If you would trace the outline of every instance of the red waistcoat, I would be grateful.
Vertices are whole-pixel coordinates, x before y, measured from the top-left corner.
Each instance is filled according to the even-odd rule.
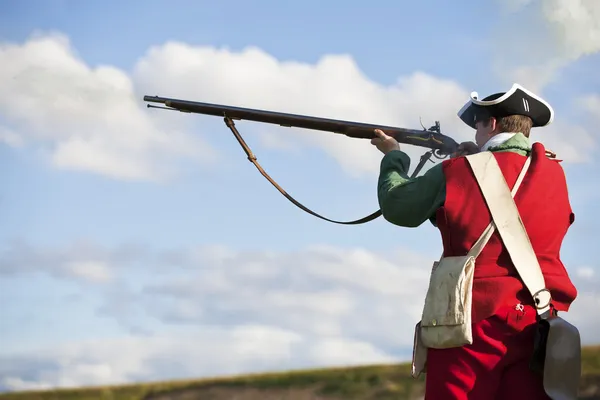
[[[515,201],[546,281],[546,286],[551,292],[554,308],[566,312],[577,293],[560,258],[560,250],[563,239],[574,218],[569,200],[565,176],[559,162],[548,158],[541,143],[533,143],[531,165],[515,197]],[[436,219],[442,238],[445,256],[465,256],[492,219],[469,164],[464,157],[444,161],[442,165],[446,181],[446,197],[444,206],[437,210]],[[531,296],[521,281],[503,244],[497,230],[477,259],[473,287],[473,323],[492,315],[502,306],[533,303]],[[526,159],[524,156],[511,152],[494,152],[509,187],[513,187]]]

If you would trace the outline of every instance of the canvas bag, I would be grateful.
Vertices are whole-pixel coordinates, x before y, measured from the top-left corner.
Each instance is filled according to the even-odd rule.
[[[559,316],[551,307],[551,294],[545,286],[544,276],[513,198],[509,195],[508,187],[495,158],[491,153],[486,152],[467,157],[478,181],[495,224],[514,265],[522,280],[533,298],[538,315],[535,342],[531,344],[534,348],[534,354],[530,361],[530,369],[542,375],[544,388],[549,397],[555,400],[577,400],[581,371],[581,348],[580,335],[577,328]]]
[[[449,348],[472,344],[472,288],[475,265],[475,261],[495,231],[495,225],[493,219],[483,232],[466,256],[441,257],[439,261],[434,262],[421,319],[415,326],[414,335],[411,375],[416,378],[426,371],[427,357],[427,348]],[[516,194],[529,167],[531,160],[528,156],[512,190],[512,197]],[[479,168],[477,164],[472,169]]]

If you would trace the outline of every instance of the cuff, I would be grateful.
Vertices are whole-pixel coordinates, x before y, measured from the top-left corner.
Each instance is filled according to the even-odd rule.
[[[381,173],[387,172],[391,169],[401,173],[402,174],[407,174],[410,168],[410,157],[404,152],[400,150],[393,150],[384,155],[381,161],[380,170]]]

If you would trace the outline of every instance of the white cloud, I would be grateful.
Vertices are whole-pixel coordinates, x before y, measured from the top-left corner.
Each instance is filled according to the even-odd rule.
[[[18,147],[22,146],[23,142],[21,137],[15,132],[5,127],[0,126],[0,143],[3,142],[10,146],[14,147]]]
[[[561,69],[583,57],[600,52],[600,3],[596,0],[497,0],[509,12],[499,25],[496,38],[497,57],[496,72],[506,80],[519,82],[539,93],[557,78]],[[510,25],[510,30],[505,29]]]
[[[213,150],[205,143],[182,132],[181,127],[167,116],[147,114],[134,91],[130,77],[123,71],[109,65],[101,65],[93,68],[78,58],[66,37],[60,35],[34,36],[22,45],[0,43],[0,114],[11,128],[3,127],[1,137],[8,145],[25,144],[35,147],[41,146],[53,165],[61,168],[85,170],[117,178],[161,180],[167,178],[174,172],[167,160],[177,162],[179,158],[191,157],[195,160],[214,161]]]
[[[133,302],[137,307],[133,313],[147,313],[165,321],[184,324],[221,323],[223,318],[233,317],[237,322],[272,324],[309,335],[341,335],[354,339],[365,338],[376,339],[383,345],[398,348],[410,346],[412,327],[420,315],[420,298],[426,288],[431,260],[404,250],[394,258],[378,255],[362,249],[346,249],[327,246],[315,246],[290,253],[258,252],[228,252],[219,257],[217,252],[207,250],[211,257],[202,257],[200,252],[180,253],[178,263],[170,262],[171,275],[164,273],[136,292]],[[118,297],[115,303],[108,303],[107,313],[118,315]]]
[[[536,140],[543,137],[543,141],[546,147],[556,152],[559,158],[572,162],[595,162],[595,154],[600,136],[598,133],[591,133],[590,130],[585,129],[584,126],[594,127],[600,123],[600,96],[595,94],[581,96],[573,101],[580,111],[582,118],[581,124],[569,124],[562,118],[540,131],[542,133],[536,135]],[[583,189],[586,191],[592,190],[593,192],[594,187]],[[568,135],[564,133],[568,131]]]
[[[578,278],[586,279],[594,277],[595,273],[594,269],[590,267],[581,267],[576,270],[576,274]]]
[[[571,163],[589,163],[594,161],[599,135],[591,133],[581,125],[573,124],[569,125],[562,121],[556,121],[547,127],[531,129],[531,138],[533,141],[542,142],[546,148],[556,153],[557,158]]]
[[[600,3],[596,0],[546,0],[540,2],[544,16],[552,28],[555,34],[554,39],[558,40],[561,51],[568,59],[572,61],[582,56],[593,54],[600,51]]]
[[[359,249],[316,246],[291,252],[239,251],[220,247],[207,247],[167,253],[140,253],[141,263],[132,257],[120,257],[121,249],[113,252],[90,246],[83,250],[72,246],[66,250],[49,252],[40,249],[34,250],[39,264],[47,257],[49,266],[55,265],[56,254],[62,254],[64,263],[71,265],[70,259],[98,259],[97,254],[104,252],[104,260],[113,260],[111,270],[120,272],[104,293],[106,303],[99,316],[114,318],[126,328],[135,328],[145,334],[83,343],[67,343],[52,349],[31,349],[33,353],[0,356],[0,371],[5,389],[43,386],[105,384],[136,380],[163,379],[318,366],[378,363],[405,359],[409,356],[414,324],[418,318],[432,260],[404,251],[385,256]],[[4,271],[14,274],[26,272],[21,267]],[[65,273],[60,277],[64,279],[79,278]],[[160,329],[152,324],[149,320],[160,321]],[[140,280],[141,269],[149,273]],[[153,336],[154,329],[162,333]],[[56,276],[51,266],[49,273]]]
[[[206,328],[192,334],[166,337],[138,337],[132,336],[106,340],[71,343],[52,349],[36,349],[36,361],[31,362],[27,356],[0,357],[0,376],[4,377],[1,383],[8,389],[15,389],[21,387],[39,387],[93,385],[116,383],[169,376],[175,377],[198,374],[210,374],[214,371],[229,373],[248,368],[248,363],[261,357],[256,351],[257,345],[262,345],[261,350],[270,349],[264,354],[274,366],[288,355],[290,346],[299,340],[296,334],[277,329],[246,327],[241,326],[230,330],[219,328]],[[174,360],[180,360],[179,367],[173,372]],[[252,340],[252,336],[257,334],[260,338]],[[165,363],[161,368],[161,358]]]
[[[42,250],[21,242],[4,243],[0,252],[0,275],[29,274],[39,272],[46,273],[56,277],[74,279],[86,283],[109,284],[114,277],[114,266],[127,260],[135,253],[126,247],[110,251],[102,249],[87,243],[77,242],[64,249]]]
[[[153,48],[137,64],[134,72],[138,89],[145,93],[212,103],[223,104],[339,119],[399,126],[420,129],[419,116],[429,128],[437,119],[441,121],[443,132],[450,132],[457,138],[467,139],[471,133],[455,116],[467,97],[469,93],[454,81],[437,78],[421,72],[400,78],[395,84],[386,87],[366,77],[350,55],[325,55],[313,65],[292,61],[280,61],[256,47],[248,47],[239,52],[209,47],[198,47],[176,42],[170,42]],[[320,148],[337,161],[349,173],[355,176],[378,171],[381,155],[365,140],[353,139],[325,132],[319,132],[262,125],[258,128],[246,122],[238,122],[238,127],[242,133],[260,130],[265,144],[278,149],[310,145]],[[413,155],[425,150],[410,149]],[[221,128],[225,134],[228,130],[223,124]]]
[[[97,341],[89,341],[62,345],[52,349],[36,350],[29,354],[7,357],[0,356],[0,388],[8,391],[60,387],[76,387],[86,385],[104,385],[156,380],[191,378],[252,372],[280,370],[309,366],[340,365],[391,362],[393,358],[375,348],[369,343],[338,338],[308,338],[291,331],[267,326],[245,325],[231,328],[207,327],[182,334],[147,337],[133,336]]]
[[[94,282],[105,283],[109,282],[112,278],[112,273],[109,266],[104,262],[92,260],[86,260],[82,261],[67,262],[64,266],[64,269],[74,276],[79,277],[85,280]]]

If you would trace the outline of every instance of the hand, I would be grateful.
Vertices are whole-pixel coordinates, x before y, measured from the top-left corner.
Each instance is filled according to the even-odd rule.
[[[384,155],[394,150],[400,150],[399,143],[393,137],[386,135],[383,131],[379,129],[375,129],[374,133],[375,133],[376,137],[371,140],[371,144],[376,146],[378,150],[380,150]]]
[[[479,153],[480,151],[479,147],[473,142],[462,142],[458,147],[456,152],[454,152],[451,156],[451,158],[453,158],[474,154]]]

